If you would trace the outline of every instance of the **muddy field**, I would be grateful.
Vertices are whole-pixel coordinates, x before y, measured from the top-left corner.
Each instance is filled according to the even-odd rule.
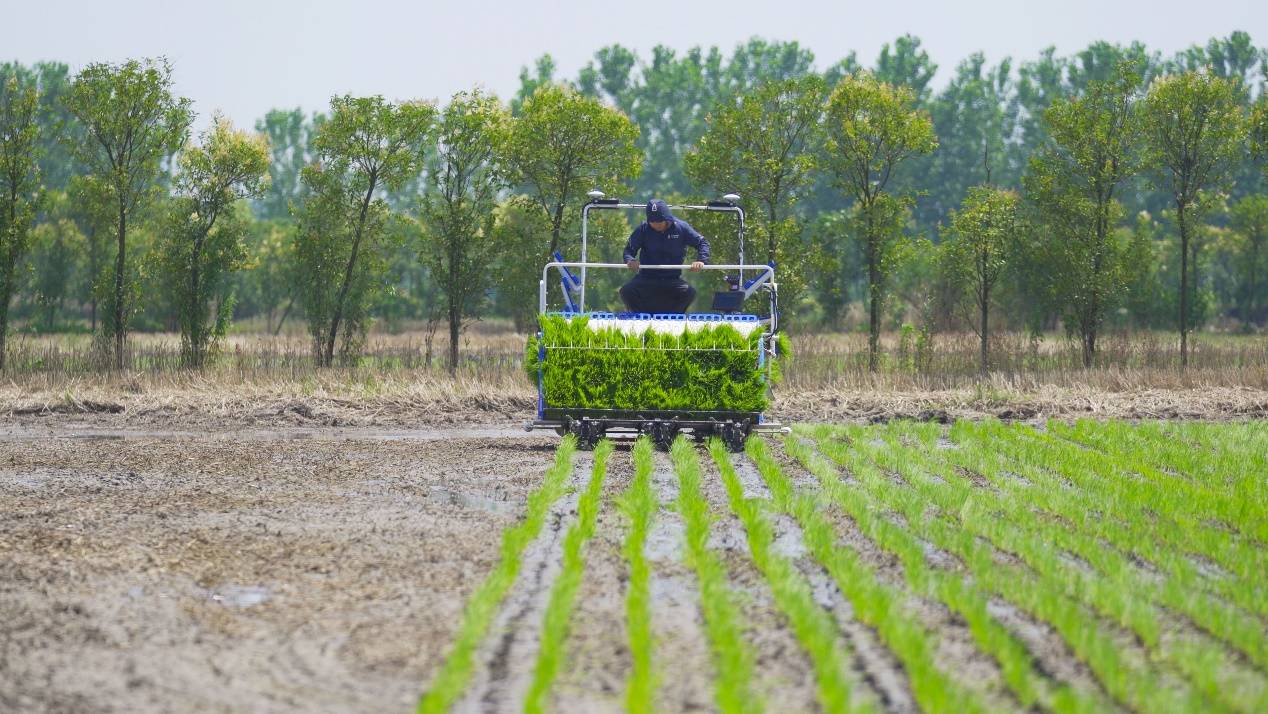
[[[0,710],[81,712],[260,711],[407,711],[415,702],[428,675],[443,654],[467,595],[493,565],[501,529],[516,519],[552,454],[555,439],[511,433],[511,437],[366,434],[345,438],[250,433],[203,438],[191,434],[109,436],[69,428],[40,436],[7,434],[0,447]]]
[[[113,429],[58,419],[9,425],[0,434],[0,710],[29,712],[305,711],[411,711],[447,663],[472,595],[500,562],[502,532],[518,523],[556,456],[557,436],[526,435],[509,424],[405,430],[379,428]],[[961,704],[1003,711],[1050,710],[1059,700],[1102,710],[1187,710],[1194,703],[1243,712],[1268,699],[1263,648],[1262,572],[1233,567],[1267,558],[1261,523],[1190,519],[1180,503],[1149,517],[1188,524],[1197,538],[1232,532],[1236,551],[1191,552],[1170,564],[1168,547],[1120,534],[1117,516],[1050,552],[1012,533],[1059,534],[1077,517],[1078,458],[1051,475],[1025,461],[1031,431],[1013,434],[1016,462],[994,473],[990,442],[900,424],[889,430],[802,433],[793,441],[842,458],[840,493],[873,500],[870,505],[818,501],[833,543],[891,602],[889,616],[843,591],[852,586],[809,543],[805,513],[784,510],[756,456],[734,455],[732,482],[702,449],[700,490],[711,514],[707,544],[723,567],[752,674],[745,693],[766,712],[807,712],[825,708],[818,667],[765,566],[759,567],[735,498],[761,504],[771,554],[792,566],[782,577],[804,587],[844,667],[835,673],[859,701],[883,711],[955,710]],[[563,667],[548,692],[549,711],[622,711],[631,662],[626,598],[631,577],[621,551],[630,529],[621,498],[634,489],[635,456],[626,442],[608,459],[594,534],[585,544],[584,577],[569,615]],[[551,599],[596,457],[585,451],[574,456],[562,495],[551,502],[541,532],[524,548],[513,584],[491,613],[455,712],[519,712],[533,683]],[[657,711],[716,711],[720,678],[714,632],[702,613],[700,583],[685,547],[681,465],[657,452],[649,484],[659,505],[643,550],[649,565]],[[978,514],[1003,530],[979,530],[976,539],[939,541],[937,527],[971,512],[949,506],[953,492],[985,494],[1015,511]],[[794,492],[828,499],[821,454],[803,462],[770,441],[769,450]],[[1060,437],[1138,475],[1155,468],[1130,451],[1099,453],[1091,432]],[[1085,591],[1079,583],[1105,576],[1122,588],[1123,615]],[[1186,487],[1221,508],[1225,498],[1180,470],[1181,459],[1155,475],[1184,477]],[[1042,591],[1075,604],[1059,624],[1027,594]],[[1181,576],[1204,600],[1175,600],[1156,585]],[[1028,490],[1050,475],[1056,487],[1042,508],[1025,506]],[[1244,448],[1214,432],[1194,431],[1184,439],[1210,439],[1211,450]],[[902,494],[919,491],[935,501],[906,512]],[[1201,620],[1210,606],[1244,622]],[[1241,427],[1239,440],[1267,438],[1260,426]],[[911,451],[928,475],[894,456]],[[948,692],[942,706],[930,699],[931,685]]]

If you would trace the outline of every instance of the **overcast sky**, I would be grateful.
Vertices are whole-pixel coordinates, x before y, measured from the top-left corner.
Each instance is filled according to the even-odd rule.
[[[561,77],[572,78],[598,48],[617,42],[646,57],[657,43],[681,50],[697,45],[718,45],[726,52],[753,35],[775,40],[796,40],[813,51],[820,69],[855,50],[864,65],[872,65],[881,45],[906,32],[918,36],[939,68],[940,84],[959,60],[979,49],[993,62],[1004,56],[1028,60],[1049,44],[1065,55],[1101,38],[1123,44],[1137,39],[1166,54],[1239,29],[1249,32],[1257,45],[1268,44],[1268,3],[1261,0],[1046,0],[920,0],[868,2],[804,2],[781,0],[698,3],[649,0],[642,2],[382,2],[378,0],[311,0],[304,2],[249,0],[192,3],[175,0],[2,0],[0,19],[6,26],[0,60],[61,60],[77,70],[89,62],[162,55],[172,60],[178,92],[193,99],[201,127],[216,109],[246,127],[272,107],[323,108],[334,93],[381,94],[394,99],[443,98],[478,83],[506,98],[517,89],[519,69],[547,51],[555,57]]]

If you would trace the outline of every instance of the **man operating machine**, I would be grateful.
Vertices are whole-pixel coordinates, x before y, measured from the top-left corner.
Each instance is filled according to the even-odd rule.
[[[674,217],[666,203],[660,199],[652,199],[646,206],[646,221],[638,226],[631,234],[624,251],[624,260],[629,269],[638,273],[619,290],[621,298],[630,312],[656,314],[685,313],[696,297],[696,290],[682,278],[680,270],[641,270],[641,265],[682,265],[688,245],[696,250],[697,259],[688,268],[693,272],[701,271],[710,258],[709,242],[687,222]]]

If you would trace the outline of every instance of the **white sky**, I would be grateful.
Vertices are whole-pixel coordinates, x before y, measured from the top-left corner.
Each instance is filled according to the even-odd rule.
[[[393,99],[422,98],[444,99],[456,91],[479,84],[506,98],[517,89],[519,69],[547,51],[555,57],[561,77],[572,78],[598,48],[618,41],[646,58],[657,43],[683,50],[694,45],[718,45],[726,52],[755,34],[771,40],[796,40],[813,51],[820,69],[855,50],[863,64],[872,65],[881,45],[906,32],[917,35],[940,68],[938,82],[966,55],[981,49],[992,63],[1004,56],[1028,60],[1049,44],[1063,55],[1099,39],[1122,43],[1138,40],[1165,54],[1241,29],[1250,33],[1257,46],[1268,44],[1268,2],[1257,0],[1044,0],[921,0],[870,2],[735,1],[710,3],[647,1],[637,3],[564,1],[528,2],[391,2],[355,0],[181,2],[177,0],[0,0],[0,24],[4,30],[0,61],[60,60],[77,70],[89,62],[162,55],[172,60],[178,92],[193,99],[201,127],[216,109],[248,127],[270,108],[299,106],[309,111],[324,107],[332,94],[382,94]]]

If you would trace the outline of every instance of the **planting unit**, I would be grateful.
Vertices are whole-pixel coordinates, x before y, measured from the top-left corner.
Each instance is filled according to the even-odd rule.
[[[595,191],[582,210],[581,261],[565,262],[559,254],[544,267],[539,289],[539,331],[529,339],[525,367],[538,389],[537,414],[525,429],[552,429],[561,435],[572,432],[583,448],[591,448],[607,434],[647,434],[658,447],[666,450],[679,433],[688,432],[698,439],[716,435],[733,450],[741,450],[748,436],[755,431],[787,431],[765,417],[780,355],[786,352],[786,340],[778,331],[778,305],[774,266],[744,263],[744,217],[736,196],[699,206],[672,206],[676,210],[725,212],[737,217],[739,260],[734,264],[704,266],[705,271],[726,271],[729,289],[714,294],[712,312],[681,314],[618,313],[586,310],[586,277],[589,270],[626,270],[624,263],[587,263],[587,223],[590,210],[642,210],[643,204],[622,203]],[[557,273],[564,304],[563,310],[548,310],[548,286],[553,270]],[[745,301],[761,293],[767,298],[769,311],[763,316],[741,313]],[[645,270],[682,270],[682,265],[642,265]]]

